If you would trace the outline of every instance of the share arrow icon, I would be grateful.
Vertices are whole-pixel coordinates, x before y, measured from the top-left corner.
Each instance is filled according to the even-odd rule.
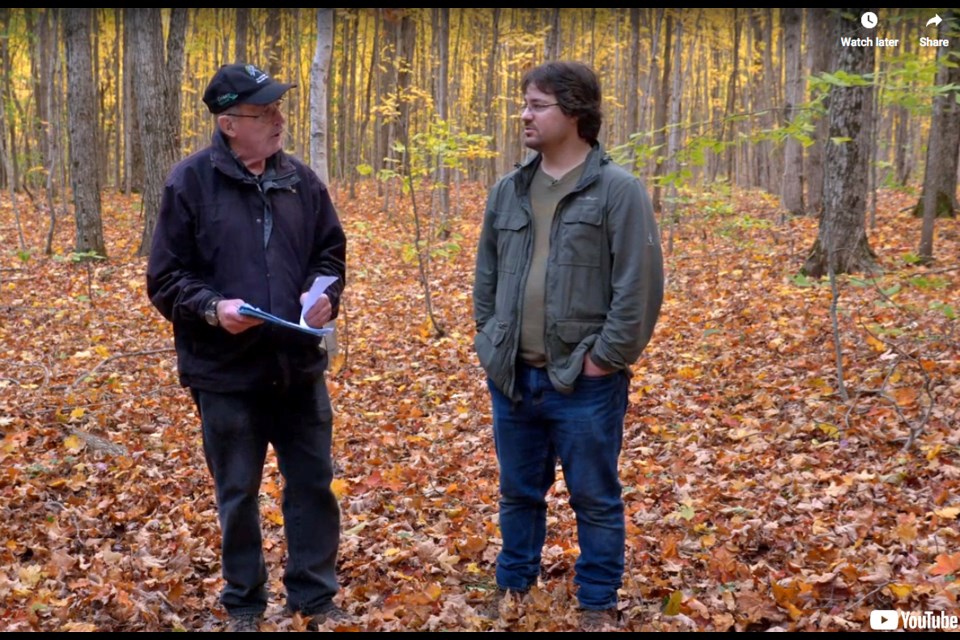
[[[937,14],[935,14],[935,16],[927,21],[926,25],[924,25],[928,27],[932,24],[937,26],[942,22],[942,18]]]

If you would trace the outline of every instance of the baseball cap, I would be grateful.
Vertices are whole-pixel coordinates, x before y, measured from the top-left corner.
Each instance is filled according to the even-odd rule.
[[[250,64],[235,63],[221,66],[209,83],[203,95],[203,101],[212,113],[218,114],[235,105],[245,103],[259,105],[269,104],[279,99],[291,88],[298,85],[279,82],[254,65]]]

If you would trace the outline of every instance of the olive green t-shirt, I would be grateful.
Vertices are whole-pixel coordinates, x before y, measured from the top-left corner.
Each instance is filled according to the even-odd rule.
[[[520,344],[520,358],[531,366],[542,367],[546,365],[546,352],[544,340],[545,326],[545,284],[546,270],[550,247],[551,226],[557,206],[563,197],[572,192],[583,172],[584,164],[580,164],[556,181],[539,167],[530,185],[530,197],[533,216],[533,253],[525,289],[522,307]]]

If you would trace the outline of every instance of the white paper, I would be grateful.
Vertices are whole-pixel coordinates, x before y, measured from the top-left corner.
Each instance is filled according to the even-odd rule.
[[[307,312],[325,292],[329,286],[339,279],[337,276],[318,276],[308,292],[303,304],[301,314],[300,325],[304,327],[309,327],[305,320],[305,315]]]
[[[290,322],[266,312],[254,306],[244,303],[238,308],[238,312],[242,315],[256,318],[292,329],[308,333],[318,337],[323,338],[328,334],[332,333],[333,329],[325,328],[318,329],[307,326],[303,326]]]

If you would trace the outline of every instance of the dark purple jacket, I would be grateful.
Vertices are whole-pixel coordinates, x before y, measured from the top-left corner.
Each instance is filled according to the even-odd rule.
[[[325,185],[308,166],[281,151],[268,159],[266,172],[259,178],[251,175],[232,153],[218,130],[211,146],[179,162],[167,178],[147,270],[147,292],[153,304],[173,325],[181,385],[197,389],[227,392],[248,391],[269,385],[286,386],[315,380],[326,366],[326,354],[312,335],[273,325],[261,325],[235,335],[206,323],[203,312],[214,297],[237,298],[290,321],[300,322],[300,296],[320,274],[340,277],[327,291],[336,317],[345,280],[345,236]]]

